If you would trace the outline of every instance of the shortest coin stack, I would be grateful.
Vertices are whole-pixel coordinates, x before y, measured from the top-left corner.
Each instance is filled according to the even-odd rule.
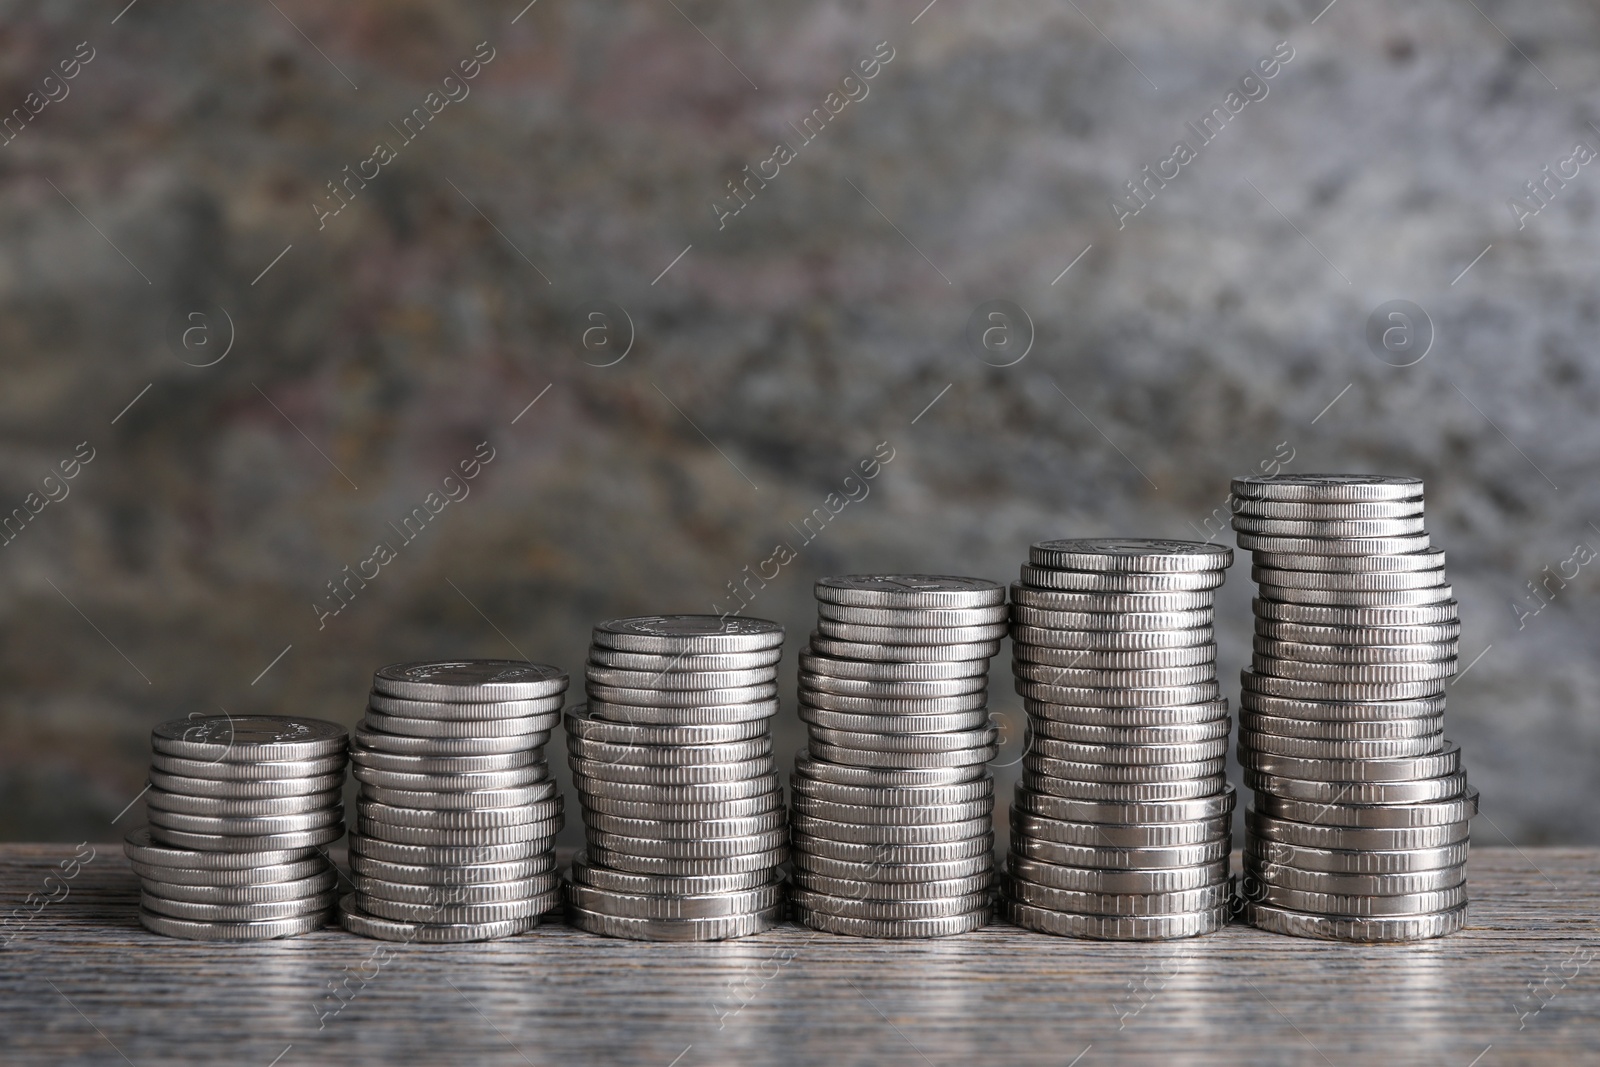
[[[555,667],[521,661],[479,660],[391,665],[376,672],[365,719],[356,732],[351,756],[360,787],[357,832],[351,834],[350,859],[356,891],[341,901],[344,927],[352,932],[384,940],[447,943],[496,939],[536,927],[540,916],[559,903],[560,882],[553,851],[554,838],[562,825],[562,800],[542,752],[559,717],[568,675]]]
[[[326,925],[335,912],[337,872],[321,850],[344,834],[342,791],[347,755],[345,728],[323,720],[269,716],[213,716],[169,721],[152,731],[152,765],[146,798],[149,826],[128,834],[124,849],[142,883],[140,922],[155,933],[196,940],[259,940],[302,934]]]

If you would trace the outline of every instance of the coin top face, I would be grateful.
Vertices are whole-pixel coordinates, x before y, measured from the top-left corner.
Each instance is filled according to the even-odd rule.
[[[565,679],[565,672],[553,666],[513,660],[497,660],[491,659],[399,664],[388,665],[375,672],[375,680],[403,683],[417,683],[461,687],[539,683]]]
[[[933,592],[938,593],[990,593],[997,590],[1003,591],[1003,587],[989,580],[962,576],[901,574],[897,575],[851,575],[827,577],[818,580],[815,587],[819,590],[839,590],[909,594]]]
[[[1143,538],[1112,538],[1061,539],[1038,542],[1032,548],[1051,552],[1136,558],[1140,557],[1179,556],[1202,557],[1212,561],[1211,566],[1224,567],[1231,561],[1232,551],[1229,547],[1212,543],[1178,540]]]
[[[1424,493],[1421,479],[1411,477],[1358,474],[1302,473],[1293,475],[1259,476],[1237,478],[1232,481],[1233,492],[1239,496],[1265,499],[1295,501],[1336,500],[1392,500],[1419,497]]]
[[[239,746],[327,742],[341,741],[346,733],[345,728],[325,720],[271,716],[232,716],[222,715],[172,720],[159,725],[151,732],[154,739],[168,741]]]
[[[775,636],[781,638],[784,630],[778,624],[763,619],[709,615],[656,615],[612,620],[596,625],[596,631],[610,634],[665,637],[744,636]]]

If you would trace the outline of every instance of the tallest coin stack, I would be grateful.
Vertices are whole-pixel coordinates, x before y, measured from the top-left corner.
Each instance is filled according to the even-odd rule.
[[[1432,547],[1424,530],[1422,482],[1415,478],[1309,474],[1234,480],[1237,543],[1254,553],[1256,635],[1252,668],[1243,671],[1239,756],[1255,805],[1247,815],[1244,898],[1253,925],[1291,935],[1362,941],[1405,941],[1458,931],[1464,920],[1468,823],[1478,803],[1461,770],[1460,750],[1442,735],[1446,680],[1457,672],[1458,608],[1444,574],[1444,553]]]

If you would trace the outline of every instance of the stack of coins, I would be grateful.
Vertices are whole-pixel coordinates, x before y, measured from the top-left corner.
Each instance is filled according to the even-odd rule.
[[[560,903],[560,879],[552,845],[562,823],[563,801],[546,765],[543,748],[559,718],[569,676],[555,667],[509,659],[396,664],[376,671],[365,718],[356,731],[351,756],[359,788],[357,829],[349,840],[355,892],[341,900],[343,926],[352,932],[386,940],[433,943],[487,940],[514,935],[536,926],[540,916]]]
[[[779,922],[782,890],[780,868],[788,852],[780,786],[771,754],[770,721],[778,707],[776,677],[784,631],[766,620],[706,615],[667,615],[615,620],[596,625],[586,670],[588,703],[568,711],[568,753],[586,829],[587,850],[574,858],[567,898],[568,923],[591,933],[642,940],[703,941],[746,936],[769,929]]]
[[[880,938],[935,937],[967,932],[989,923],[993,910],[993,779],[986,766],[995,756],[997,733],[987,713],[987,670],[1006,628],[1005,588],[983,579],[928,575],[855,575],[820,579],[815,585],[819,619],[808,650],[800,654],[799,715],[809,728],[808,753],[797,760],[792,786],[793,903],[798,921],[819,931]]]
[[[153,730],[150,784],[145,794],[149,824],[126,837],[125,851],[142,883],[140,918],[145,927],[159,934],[199,940],[253,940],[292,936],[322,927],[334,916],[337,872],[321,850],[344,834],[342,795],[348,741],[344,727],[323,720],[269,716],[221,716],[171,720]]]
[[[1363,941],[1406,941],[1448,934],[1463,926],[1466,905],[1465,868],[1470,823],[1478,803],[1461,770],[1459,749],[1442,735],[1445,683],[1456,671],[1459,628],[1457,605],[1444,575],[1444,552],[1432,548],[1423,523],[1423,483],[1415,478],[1311,474],[1234,480],[1238,545],[1254,553],[1253,576],[1259,585],[1253,667],[1243,672],[1239,758],[1255,801],[1247,817],[1245,908],[1250,921],[1263,929],[1300,936]]]
[[[1029,718],[1031,735],[1012,809],[1011,845],[1004,887],[1007,917],[1019,925],[1051,934],[1104,939],[1151,940],[1192,936],[1219,930],[1229,919],[1228,863],[1234,794],[1223,776],[1230,719],[1215,676],[1213,597],[1233,559],[1231,549],[1198,542],[1137,539],[1086,539],[1037,542],[1012,591],[1013,672]]]

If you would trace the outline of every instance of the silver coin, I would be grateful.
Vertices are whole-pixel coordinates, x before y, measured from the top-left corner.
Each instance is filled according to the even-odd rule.
[[[216,905],[270,904],[324,896],[335,888],[339,877],[335,870],[325,866],[320,872],[306,877],[286,881],[229,885],[216,885],[169,882],[158,877],[141,877],[141,884],[145,892],[167,900]],[[162,912],[160,907],[151,910]]]
[[[615,870],[590,863],[585,852],[580,851],[574,856],[571,867],[571,879],[574,883],[622,894],[652,896],[691,896],[725,893],[737,893],[779,885],[779,876],[775,870],[761,869],[737,873],[676,876],[641,874]]]
[[[981,765],[911,768],[849,766],[818,760],[803,751],[795,757],[795,774],[810,779],[839,785],[878,788],[949,786],[985,779],[988,773]]]
[[[358,726],[354,734],[354,746],[378,752],[422,757],[458,757],[508,754],[521,752],[540,746],[548,740],[548,730],[535,734],[472,738],[460,737],[454,738],[405,736]]]
[[[367,732],[374,731],[384,734],[430,739],[493,739],[549,733],[560,720],[559,711],[512,719],[478,720],[460,720],[407,718],[376,711],[369,708],[362,723]],[[525,742],[526,747],[533,747],[541,742]]]
[[[361,798],[367,801],[421,810],[444,811],[481,810],[524,806],[548,800],[559,793],[555,782],[547,780],[529,786],[500,789],[438,791],[395,789],[366,785],[361,791]]]
[[[747,686],[707,690],[634,689],[591,683],[586,684],[585,691],[591,702],[603,702],[610,705],[639,706],[657,708],[693,708],[751,703],[773,699],[777,694],[777,684],[773,682]]]
[[[1379,897],[1442,890],[1466,884],[1466,870],[1461,865],[1413,872],[1381,874],[1341,874],[1319,871],[1307,871],[1270,861],[1261,861],[1248,851],[1244,855],[1244,876],[1241,893],[1247,900],[1260,898],[1259,885],[1265,884],[1316,893]]]
[[[1324,590],[1373,591],[1419,589],[1445,585],[1444,569],[1427,571],[1381,572],[1335,572],[1277,569],[1257,565],[1252,568],[1252,579],[1263,586]]]
[[[612,620],[595,625],[592,642],[597,646],[625,651],[661,654],[722,654],[764,650],[782,646],[784,629],[775,622],[755,618],[708,615],[656,615]]]
[[[1335,607],[1285,603],[1257,597],[1252,603],[1256,617],[1300,624],[1354,627],[1399,627],[1448,625],[1459,622],[1459,605],[1453,601],[1436,604],[1402,607]]]
[[[1205,722],[1144,726],[1121,726],[1059,721],[1036,717],[1029,720],[1029,729],[1033,738],[1048,739],[1094,745],[1186,745],[1227,739],[1232,721],[1225,715]]]
[[[1288,538],[1388,538],[1414,535],[1425,531],[1425,521],[1422,515],[1399,518],[1300,520],[1257,517],[1243,512],[1236,512],[1232,520],[1233,530],[1243,533]]]
[[[1304,681],[1263,674],[1247,668],[1241,671],[1241,688],[1257,693],[1300,700],[1359,703],[1381,703],[1424,698],[1442,694],[1445,683],[1442,679],[1406,682],[1370,683],[1320,681]]]
[[[1258,675],[1294,679],[1300,681],[1369,684],[1387,684],[1438,681],[1454,676],[1458,665],[1454,658],[1436,661],[1380,664],[1333,664],[1284,659],[1257,653],[1252,657],[1252,667]]]
[[[968,879],[991,878],[995,869],[992,852],[986,851],[974,856],[940,862],[912,863],[888,863],[875,861],[853,861],[817,855],[797,847],[790,858],[797,876],[829,878],[835,882],[879,886],[938,884]]]
[[[1263,862],[1283,863],[1296,868],[1347,874],[1389,874],[1460,866],[1466,862],[1468,843],[1464,841],[1437,847],[1397,850],[1337,850],[1296,845],[1252,836],[1247,841],[1247,851]]]
[[[1125,688],[1142,689],[1179,687],[1215,681],[1216,673],[1214,662],[1184,667],[1135,670],[1115,670],[1063,667],[1021,661],[1012,663],[1015,677],[1031,682],[1075,688]]]
[[[1279,640],[1258,635],[1253,640],[1253,650],[1256,654],[1306,663],[1344,664],[1349,665],[1434,663],[1455,659],[1460,644],[1454,640],[1428,643],[1393,645],[1367,644],[1358,645],[1340,644],[1315,644]]]
[[[986,906],[965,914],[932,918],[888,921],[833,915],[796,905],[795,918],[798,923],[819,931],[839,935],[879,939],[917,939],[952,936],[971,932],[989,924],[993,917],[993,908]]]
[[[150,912],[141,908],[139,915],[141,924],[152,932],[166,936],[191,940],[219,941],[226,940],[246,941],[275,939],[308,933],[326,926],[335,914],[330,910],[288,919],[253,922],[211,922],[187,920]]]
[[[994,797],[994,783],[992,778],[986,777],[966,782],[945,785],[876,787],[839,784],[809,777],[797,771],[789,780],[797,803],[803,798],[857,808],[896,808],[962,804]]]
[[[988,668],[986,659],[937,660],[925,662],[908,662],[846,659],[818,653],[804,648],[799,655],[799,666],[803,677],[827,678],[833,682],[854,681],[872,684],[939,682],[965,680],[962,684],[975,684],[969,680],[986,678]]]
[[[368,800],[359,801],[357,807],[358,816],[364,820],[391,825],[412,827],[462,829],[508,827],[550,819],[564,811],[563,798],[558,794],[549,799],[526,805],[488,809],[454,810],[423,809],[395,806]]]
[[[293,861],[264,863],[230,869],[150,864],[133,858],[130,852],[130,866],[140,878],[163,883],[169,886],[182,886],[206,890],[270,885],[276,883],[290,883],[325,874],[333,869],[323,854],[315,853]],[[141,848],[139,854],[148,855],[148,850]]]
[[[569,682],[566,672],[552,666],[522,661],[487,659],[385,665],[374,673],[373,689],[383,695],[422,701],[470,703],[535,700],[552,697],[565,691]]]
[[[918,664],[939,662],[976,661],[987,661],[999,652],[999,639],[956,645],[893,645],[836,639],[813,631],[809,640],[810,650],[814,653],[829,657],[862,661]]]
[[[368,709],[402,718],[419,719],[439,719],[455,721],[477,721],[527,718],[561,711],[565,698],[564,694],[534,700],[489,702],[457,702],[410,700],[374,692],[368,695]]]
[[[1316,645],[1324,647],[1407,647],[1412,645],[1457,644],[1462,624],[1458,621],[1420,626],[1329,626],[1284,622],[1274,619],[1256,618],[1254,629],[1257,636],[1281,642]]]
[[[1259,811],[1275,818],[1315,824],[1354,827],[1410,827],[1433,826],[1466,822],[1478,812],[1478,790],[1470,789],[1459,799],[1426,803],[1386,805],[1324,804],[1280,797],[1264,792],[1256,794],[1255,805]]]
[[[592,740],[569,734],[567,746],[569,756],[609,764],[619,764],[636,767],[681,767],[717,764],[743,763],[771,754],[772,745],[770,737],[763,735],[741,741],[694,745],[643,745],[617,744]]]
[[[1470,836],[1470,826],[1467,821],[1421,826],[1386,827],[1352,827],[1299,822],[1277,818],[1251,810],[1246,812],[1246,828],[1258,846],[1263,841],[1335,850],[1405,850],[1440,847],[1466,841]]]
[[[1106,940],[1163,940],[1189,937],[1212,933],[1227,925],[1230,917],[1229,908],[1225,905],[1205,910],[1168,915],[1117,916],[1091,915],[1057,911],[1008,900],[1001,909],[1007,921],[1034,931],[1062,936]]]
[[[186,831],[152,825],[148,828],[154,840],[170,848],[212,852],[263,853],[290,858],[309,849],[328,844],[344,835],[345,828],[342,821],[337,824],[309,830],[269,834],[243,835],[222,835],[210,833]]]
[[[925,734],[975,730],[988,725],[990,721],[990,713],[986,707],[968,711],[937,714],[856,714],[816,708],[802,702],[797,710],[801,721],[821,728],[882,735]]]
[[[1192,646],[1162,649],[1097,651],[1081,649],[1058,649],[1018,644],[1013,646],[1013,663],[1041,664],[1070,669],[1135,670],[1176,668],[1198,665],[1214,665],[1216,654],[1215,644],[1202,644]]]
[[[1004,895],[1017,902],[1052,911],[1084,915],[1125,916],[1169,915],[1200,911],[1209,911],[1227,905],[1229,893],[1227,884],[1223,884],[1165,893],[1143,894],[1113,894],[1061,889],[1028,882],[1022,879],[1012,878],[1002,883]]]
[[[707,804],[746,799],[766,794],[780,788],[774,772],[769,775],[758,775],[745,779],[713,783],[663,784],[614,782],[582,777],[575,778],[574,784],[584,802],[591,802],[598,798],[644,803],[679,804]]]
[[[1011,638],[1017,645],[1033,645],[1048,648],[1094,651],[1130,651],[1151,649],[1184,648],[1200,645],[1214,646],[1214,630],[1209,625],[1183,630],[1131,631],[1090,631],[1058,630],[1020,625],[1012,626]]]
[[[346,749],[347,733],[345,727],[324,720],[299,717],[258,715],[242,716],[222,715],[169,720],[158,725],[151,732],[152,750],[170,756],[206,762],[303,761],[342,754]]]
[[[1226,836],[1202,843],[1155,847],[1137,847],[1119,848],[1099,845],[1089,846],[1065,844],[1033,837],[1015,835],[1011,843],[1012,854],[1059,865],[1120,870],[1145,870],[1190,867],[1224,860],[1229,855],[1230,841]]]
[[[1049,720],[1054,722],[1092,724],[1120,727],[1183,725],[1213,722],[1227,717],[1228,707],[1226,698],[1186,705],[1151,708],[1090,708],[1026,699],[1022,703],[1032,720]]]
[[[712,803],[699,803],[645,802],[613,799],[584,793],[580,796],[584,811],[635,819],[683,822],[743,817],[766,813],[782,807],[782,795],[773,782],[773,789],[742,800],[729,800]]]
[[[355,768],[353,776],[360,783],[381,788],[427,792],[436,792],[498,790],[521,788],[535,785],[548,779],[548,768],[541,763],[506,771],[492,771],[463,774],[418,774],[380,770],[359,766]]]
[[[818,618],[836,622],[884,627],[937,628],[983,627],[1006,622],[1007,610],[1003,603],[988,607],[951,609],[939,608],[884,608],[841,605],[818,602]]]
[[[1256,903],[1339,918],[1365,917],[1412,916],[1448,910],[1465,906],[1467,899],[1465,884],[1453,888],[1380,897],[1361,895],[1343,895],[1304,891],[1269,885],[1262,886]]]
[[[1131,612],[1136,613],[1152,613],[1195,610],[1213,607],[1216,592],[1208,590],[1129,593],[1094,591],[1080,591],[1038,588],[1018,581],[1010,585],[1010,598],[1013,604],[1043,610],[1103,613]]]
[[[201,849],[169,844],[153,837],[149,827],[141,827],[130,832],[124,839],[124,854],[132,861],[155,867],[191,870],[243,870],[270,865],[287,864],[305,859],[314,847],[307,845],[262,849],[253,852]]]
[[[1267,792],[1285,798],[1325,804],[1415,804],[1457,799],[1465,795],[1467,782],[1465,774],[1459,773],[1413,781],[1370,782],[1326,781],[1260,773],[1246,768],[1243,775],[1245,784],[1258,793]]]
[[[1403,554],[1341,555],[1279,553],[1258,551],[1253,554],[1254,563],[1259,566],[1282,570],[1305,570],[1350,573],[1426,571],[1439,570],[1445,566],[1445,551],[1431,548]]]
[[[194,798],[201,797],[242,801],[297,797],[320,794],[342,787],[344,777],[343,772],[303,777],[256,780],[238,780],[199,778],[167,773],[152,767],[149,776],[149,783],[157,789]]]
[[[586,809],[583,813],[583,822],[588,830],[621,837],[645,839],[656,842],[677,841],[703,842],[731,838],[751,838],[781,830],[786,824],[786,814],[778,809],[747,816],[692,820],[679,822],[658,818],[631,818],[612,815]]]
[[[1201,844],[1229,836],[1232,816],[1185,822],[1122,825],[1090,822],[1077,822],[1048,818],[1013,809],[1010,828],[1014,835],[1084,847],[1141,848]]]
[[[1308,759],[1384,759],[1430,755],[1443,750],[1445,743],[1442,733],[1404,738],[1354,739],[1333,739],[1286,737],[1240,728],[1239,743],[1252,751]]]
[[[1306,589],[1260,584],[1257,591],[1260,599],[1301,605],[1351,607],[1405,607],[1433,605],[1453,601],[1453,587],[1449,585],[1436,585],[1425,588],[1378,591]]]
[[[1421,698],[1387,701],[1348,701],[1312,700],[1273,696],[1244,689],[1240,692],[1241,709],[1287,717],[1324,722],[1407,719],[1441,714],[1446,704],[1443,693]]]
[[[1328,503],[1334,502],[1383,501],[1418,499],[1423,496],[1423,482],[1418,478],[1380,475],[1302,473],[1293,475],[1249,476],[1232,479],[1231,492],[1238,499]]]
[[[602,849],[609,854],[623,854],[635,857],[648,857],[678,859],[719,859],[737,856],[758,855],[782,848],[788,841],[788,831],[780,824],[778,828],[762,832],[727,837],[678,839],[633,837],[592,829],[586,830],[586,838],[592,858]]]
[[[147,811],[150,828],[159,840],[175,830],[205,835],[260,836],[314,831],[336,824],[343,825],[342,804],[296,814],[264,816],[221,816],[199,815],[152,808]]]
[[[368,915],[393,921],[432,924],[479,924],[536,919],[560,902],[560,884],[543,894],[519,900],[473,904],[414,903],[401,901],[392,901],[357,890],[353,895],[355,906]]]
[[[987,625],[930,629],[889,626],[876,626],[839,622],[820,617],[817,621],[817,633],[824,637],[842,641],[888,646],[955,646],[997,641],[1007,634],[1007,624],[1003,621]]]
[[[1036,588],[1089,592],[1133,593],[1186,592],[1210,590],[1220,587],[1225,579],[1225,572],[1218,570],[1195,572],[1149,573],[1112,573],[1046,568],[1024,563],[1019,579],[1025,584]]]
[[[351,833],[349,842],[351,853],[395,865],[423,867],[464,867],[499,864],[531,859],[550,852],[548,843],[539,840],[493,844],[476,844],[457,846],[420,845],[378,840],[359,833]]]
[[[663,654],[629,652],[592,645],[589,652],[588,664],[634,671],[655,673],[739,671],[773,667],[781,661],[783,650],[779,647],[749,652],[698,654],[681,653]]]
[[[1243,730],[1280,737],[1340,741],[1416,739],[1440,735],[1443,728],[1443,713],[1399,719],[1330,721],[1266,715],[1247,709],[1240,712],[1240,725]]]
[[[368,914],[359,908],[352,893],[341,899],[339,906],[341,922],[345,930],[358,935],[387,941],[429,943],[460,943],[498,939],[519,934],[535,927],[539,921],[537,916],[497,922],[463,923],[421,923],[390,920]]]
[[[226,818],[284,816],[319,812],[341,804],[342,788],[305,795],[255,799],[239,799],[209,796],[192,796],[151,787],[144,795],[149,810]]]
[[[981,691],[958,696],[899,699],[843,695],[801,688],[799,695],[801,702],[807,705],[828,710],[872,715],[895,716],[903,714],[968,712],[987,707],[987,692]]]
[[[879,750],[847,748],[810,739],[807,752],[814,759],[838,764],[879,769],[911,769],[980,766],[991,762],[997,754],[997,747],[993,744],[980,747],[931,753],[913,752],[888,752]]]
[[[687,690],[712,691],[763,686],[774,683],[777,672],[776,666],[742,670],[657,672],[628,670],[601,666],[588,665],[585,674],[586,682],[592,685],[653,692],[658,690],[679,691]],[[732,701],[718,700],[712,702],[723,703]]]
[[[988,831],[963,840],[947,842],[917,843],[855,842],[816,837],[798,832],[792,835],[792,848],[795,853],[858,863],[888,865],[946,863],[993,855],[994,832]]]
[[[780,922],[781,909],[776,906],[753,913],[704,918],[664,919],[606,915],[569,904],[567,911],[567,923],[580,930],[603,936],[645,941],[689,942],[721,940],[751,936],[774,928]]]
[[[140,896],[141,911],[197,922],[247,923],[301,918],[305,916],[326,914],[334,905],[336,898],[332,892],[323,892],[299,899],[266,903],[222,904],[166,899],[145,891]]]
[[[1105,631],[1126,631],[1184,629],[1213,624],[1214,609],[1210,607],[1184,611],[1148,612],[1089,612],[1043,609],[1014,604],[1011,618],[1016,624],[1054,629]]]
[[[591,717],[601,720],[642,726],[649,725],[669,726],[688,725],[730,724],[769,719],[778,712],[779,702],[776,698],[737,704],[690,707],[649,706],[617,704],[591,697],[586,706]]]
[[[154,770],[181,777],[233,782],[310,778],[342,773],[348,761],[344,753],[321,757],[280,761],[207,761],[169,755],[158,751],[151,754],[151,766]]]
[[[961,821],[913,825],[881,823],[840,822],[804,814],[797,810],[791,817],[790,824],[794,833],[810,839],[821,838],[836,842],[900,845],[939,844],[967,840],[990,831],[993,821],[988,813]]]
[[[714,858],[694,858],[649,856],[597,847],[591,842],[586,850],[592,864],[621,872],[668,877],[696,877],[763,871],[770,877],[776,877],[777,868],[788,858],[788,847],[781,847],[762,852],[741,854]]]
[[[1206,542],[1137,538],[1085,538],[1041,541],[1030,546],[1029,563],[1037,566],[1060,569],[1130,573],[1195,572],[1223,570],[1231,566],[1233,555],[1231,548]]]
[[[402,884],[431,890],[438,887],[476,887],[513,883],[556,872],[556,859],[553,851],[545,851],[525,859],[495,863],[459,864],[441,866],[394,863],[351,852],[350,863],[353,873],[390,885]]]
[[[1363,942],[1396,942],[1421,940],[1448,935],[1459,931],[1465,924],[1466,906],[1427,915],[1398,917],[1340,918],[1303,913],[1264,904],[1250,903],[1246,911],[1247,921],[1258,928],[1269,932],[1302,937]]]
[[[550,893],[561,886],[560,873],[552,868],[549,872],[526,878],[487,883],[448,885],[434,885],[390,882],[372,877],[358,877],[357,901],[374,898],[405,905],[439,908],[521,902]]]
[[[1032,792],[1062,798],[1107,803],[1163,803],[1201,799],[1213,796],[1220,791],[1225,781],[1216,775],[1166,782],[1115,782],[1083,781],[1057,777],[1029,769],[1025,763],[1022,784]]]
[[[1028,747],[1028,754],[1072,763],[1101,764],[1109,767],[1196,764],[1225,758],[1229,740],[1225,736],[1199,742],[1169,744],[1099,744],[1068,741],[1036,735]]]
[[[351,750],[351,762],[356,769],[364,768],[394,773],[417,775],[446,775],[496,773],[540,768],[543,763],[542,753],[529,749],[518,750],[506,753],[470,756],[431,756],[399,754],[368,749],[358,745]]]
[[[998,739],[998,730],[987,724],[978,729],[937,733],[909,733],[903,734],[841,730],[815,726],[809,727],[808,738],[815,743],[879,753],[934,753],[955,752],[995,745]]]
[[[1404,555],[1428,550],[1432,547],[1429,535],[1425,533],[1387,537],[1347,538],[1307,537],[1291,537],[1249,533],[1241,531],[1236,533],[1238,547],[1257,553],[1300,555],[1354,556],[1381,555]]]
[[[1406,782],[1455,774],[1460,770],[1460,747],[1453,742],[1446,742],[1446,747],[1435,753],[1421,756],[1380,759],[1305,759],[1241,749],[1238,755],[1241,766],[1252,771],[1284,777],[1347,783],[1386,782]]]
[[[988,889],[958,897],[942,898],[887,900],[863,899],[828,895],[794,885],[789,895],[795,909],[814,914],[818,913],[842,917],[867,919],[879,922],[945,918],[967,914],[990,904],[992,895]]]
[[[566,887],[565,897],[569,905],[597,914],[630,918],[665,920],[702,919],[744,915],[776,909],[782,898],[782,884],[773,884],[750,890],[696,895],[673,895],[669,896],[628,894],[575,882]]]
[[[1079,867],[1036,860],[1014,854],[1007,859],[1007,871],[1012,877],[1037,885],[1070,891],[1106,894],[1142,895],[1183,892],[1228,885],[1228,862],[1226,858],[1189,866],[1148,870],[1125,870]]]
[[[676,725],[659,725],[620,723],[596,718],[590,714],[587,705],[580,704],[568,710],[564,722],[568,734],[584,740],[605,743],[631,745],[691,745],[724,744],[746,741],[765,735],[769,726],[763,718],[743,722]]]
[[[992,889],[995,878],[993,870],[987,868],[978,873],[954,879],[910,881],[887,881],[842,879],[797,868],[791,876],[792,884],[802,890],[837,898],[867,901],[898,901],[947,899],[981,893],[986,894]]]
[[[920,699],[957,697],[985,691],[988,683],[986,673],[959,678],[921,681],[869,681],[852,678],[836,678],[802,669],[798,680],[802,689],[848,696],[895,699]]]
[[[885,608],[940,608],[949,609],[980,608],[1002,604],[1005,600],[1004,587],[989,580],[954,576],[909,575],[850,575],[821,578],[816,583],[814,589],[816,600],[850,606]]]
[[[1220,698],[1220,685],[1215,681],[1158,688],[1101,688],[1049,685],[1021,680],[1014,682],[1014,690],[1025,699],[1055,704],[1091,708],[1139,707],[1144,708],[1186,706],[1210,702]]]
[[[1421,516],[1424,512],[1424,504],[1421,496],[1401,500],[1381,501],[1301,502],[1243,498],[1235,501],[1234,510],[1236,514],[1244,514],[1260,518],[1306,520],[1394,519]]]
[[[1035,793],[1019,784],[1015,792],[1013,810],[1060,821],[1128,826],[1147,824],[1201,822],[1228,817],[1233,812],[1236,802],[1235,790],[1225,784],[1221,791],[1200,799],[1168,802],[1114,803],[1070,799],[1046,794]]]
[[[508,826],[465,829],[427,828],[389,824],[368,818],[358,818],[356,829],[364,839],[425,846],[458,847],[536,842],[549,843],[564,824],[564,818],[560,815],[542,821]]]
[[[994,807],[992,795],[957,803],[895,806],[868,806],[822,800],[805,795],[796,795],[790,808],[795,814],[830,822],[865,824],[925,825],[964,822],[974,819],[989,819]]]

